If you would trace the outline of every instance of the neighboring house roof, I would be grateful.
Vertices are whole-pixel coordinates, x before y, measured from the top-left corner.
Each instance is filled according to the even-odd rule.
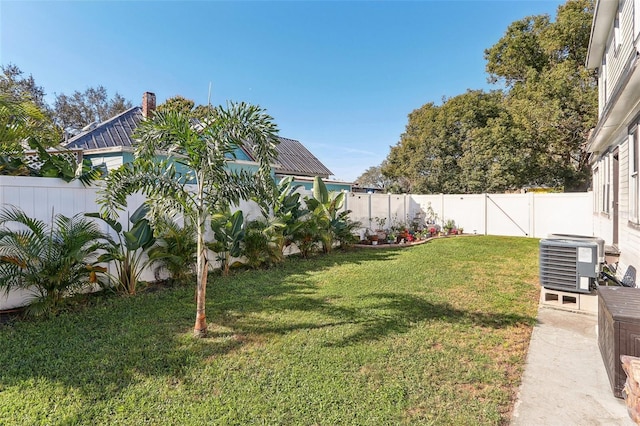
[[[100,124],[90,130],[75,136],[68,140],[64,146],[71,149],[76,148],[86,150],[103,149],[117,147],[131,147],[133,143],[132,134],[143,118],[141,107],[136,106],[131,108]]]
[[[70,149],[82,149],[86,151],[103,150],[119,147],[131,147],[135,144],[132,135],[136,128],[143,119],[142,107],[136,106],[98,125],[94,128],[69,139],[65,146]],[[297,140],[279,137],[280,142],[276,148],[278,157],[274,166],[275,172],[279,174],[288,174],[308,176],[319,176],[327,178],[333,173],[320,162],[320,161]],[[253,153],[250,146],[245,145],[242,149],[253,159]]]
[[[325,167],[323,163],[314,156],[303,144],[296,140],[279,137],[280,142],[276,148],[278,154],[277,163],[274,167],[276,174],[312,176],[318,176],[328,178],[332,173],[329,169]],[[253,157],[250,147],[248,147],[249,154]]]

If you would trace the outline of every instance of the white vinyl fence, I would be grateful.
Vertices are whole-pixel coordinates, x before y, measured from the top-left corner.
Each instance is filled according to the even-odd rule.
[[[70,217],[75,215],[100,211],[100,206],[98,202],[100,186],[85,187],[78,181],[67,183],[60,179],[50,178],[26,177],[0,176],[0,207],[14,206],[23,210],[27,216],[50,224],[55,215],[60,214]],[[12,291],[8,295],[0,294],[0,310],[21,306],[32,295],[28,292],[18,291]],[[127,201],[128,209],[120,212],[119,221],[125,230],[129,229],[128,218],[147,198],[139,194],[128,197]],[[237,209],[243,210],[246,219],[251,220],[261,216],[260,208],[255,202],[243,201]],[[104,221],[96,220],[102,231],[117,239],[112,230]],[[155,276],[152,270],[148,268],[141,276],[141,280],[154,280]],[[113,264],[108,264],[108,273],[113,273]],[[183,218],[174,218],[179,221]]]
[[[429,206],[438,217],[439,223],[451,219],[467,233],[513,236],[524,236],[540,238],[552,233],[593,235],[592,204],[592,193],[550,194],[505,194],[441,195],[377,194],[347,193],[344,208],[352,211],[350,218],[362,222],[363,228],[376,229],[375,218],[385,218],[386,227],[401,223],[408,223],[415,218],[425,219]],[[0,207],[12,205],[23,209],[28,216],[50,223],[53,215],[60,214],[67,216],[83,213],[99,211],[98,197],[99,187],[83,187],[80,182],[66,183],[60,179],[48,178],[0,176]],[[8,297],[0,296],[0,310],[22,305],[26,294],[11,292]],[[239,207],[249,220],[260,216],[259,206],[252,202],[242,202]],[[129,208],[132,213],[144,200],[144,196],[131,196],[128,203]],[[120,222],[127,230],[128,211],[120,214]],[[105,232],[113,232],[105,223],[97,221]],[[148,270],[142,279],[153,279],[153,274]],[[311,194],[304,190],[304,195]]]
[[[415,219],[424,222],[430,207],[437,216],[440,225],[449,220],[453,220],[457,227],[463,227],[465,233],[543,238],[552,233],[593,235],[592,192],[548,194],[538,193],[516,194],[444,194],[430,195],[349,193],[346,198],[346,208],[352,211],[351,218],[361,222],[364,228],[375,230],[377,218],[384,218],[386,228],[393,224],[408,223]]]

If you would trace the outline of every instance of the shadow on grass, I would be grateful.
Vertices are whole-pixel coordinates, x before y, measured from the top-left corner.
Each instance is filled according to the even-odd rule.
[[[360,325],[360,330],[333,343],[336,346],[345,346],[378,340],[387,336],[405,333],[420,323],[427,321],[435,321],[446,324],[452,324],[456,323],[487,328],[503,328],[524,325],[533,326],[536,322],[536,318],[514,314],[494,313],[480,313],[457,309],[446,303],[433,303],[416,296],[400,293],[379,293],[368,296],[378,301],[366,311],[377,310],[383,314],[371,315],[367,318],[355,319],[354,322]]]
[[[148,377],[161,378],[169,384],[183,380],[209,358],[228,355],[255,339],[264,339],[298,330],[356,325],[358,330],[326,344],[333,346],[345,346],[378,340],[390,335],[407,332],[421,322],[433,320],[448,323],[460,322],[495,328],[534,323],[536,318],[501,314],[482,314],[455,309],[447,304],[432,303],[415,295],[391,292],[367,294],[368,304],[362,308],[343,303],[339,295],[332,298],[319,296],[312,276],[337,265],[391,260],[399,254],[398,249],[358,250],[336,256],[323,256],[307,261],[290,262],[271,271],[243,272],[229,278],[215,277],[208,291],[207,314],[211,328],[209,338],[198,340],[191,338],[191,327],[195,319],[195,306],[192,287],[165,290],[129,298],[114,298],[85,311],[67,314],[47,321],[21,323],[0,328],[0,389],[42,378],[78,391],[88,402],[107,401],[126,388]],[[290,313],[295,311],[294,320],[284,314]],[[84,415],[79,411],[78,420]]]

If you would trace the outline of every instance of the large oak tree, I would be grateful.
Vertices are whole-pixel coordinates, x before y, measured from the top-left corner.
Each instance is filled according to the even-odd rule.
[[[440,106],[430,102],[410,114],[408,125],[398,144],[392,147],[382,172],[396,182],[403,180],[408,183],[404,189],[412,192],[445,193],[495,192],[519,189],[526,186],[544,186],[562,187],[567,191],[588,188],[590,174],[584,146],[589,130],[595,126],[597,119],[597,92],[595,75],[584,66],[589,39],[593,7],[592,0],[571,0],[559,7],[554,22],[547,15],[531,16],[512,23],[499,41],[485,52],[489,82],[501,85],[502,89],[490,92],[472,91],[444,100]]]

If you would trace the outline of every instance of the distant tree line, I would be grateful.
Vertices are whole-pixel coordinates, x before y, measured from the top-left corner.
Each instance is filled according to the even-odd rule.
[[[75,91],[69,95],[63,93],[55,95],[54,105],[48,105],[45,99],[46,93],[43,87],[37,84],[32,75],[27,75],[15,64],[0,65],[0,100],[13,105],[22,105],[22,109],[30,111],[34,118],[28,132],[32,135],[37,135],[46,140],[50,146],[61,142],[64,137],[72,136],[78,133],[86,126],[92,123],[104,121],[132,107],[132,103],[116,92],[113,97],[109,97],[107,90],[104,86],[89,87],[83,91]]]
[[[529,186],[549,186],[571,191],[586,190],[590,183],[590,172],[585,145],[589,131],[597,122],[597,79],[595,73],[585,68],[593,11],[593,0],[571,0],[559,7],[554,21],[547,15],[530,16],[510,24],[502,38],[485,52],[489,82],[503,86],[491,91],[475,90],[444,100],[440,106],[430,102],[410,113],[406,129],[379,169],[370,168],[357,180],[362,184],[387,182],[386,189],[399,192],[426,193],[468,193],[509,191]]]

